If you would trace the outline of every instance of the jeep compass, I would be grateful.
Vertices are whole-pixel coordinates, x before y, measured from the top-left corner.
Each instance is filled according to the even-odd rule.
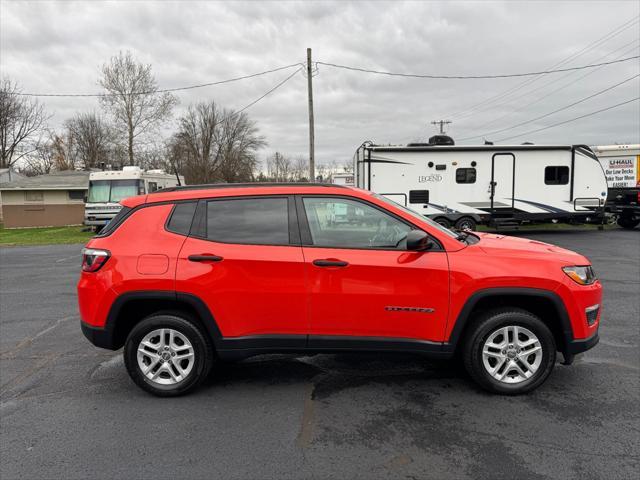
[[[84,249],[78,293],[82,332],[96,346],[113,350],[123,348],[125,366],[135,384],[158,396],[175,396],[192,390],[208,376],[215,362],[237,360],[269,352],[311,353],[356,351],[409,352],[436,358],[461,358],[470,376],[483,388],[500,394],[519,394],[533,390],[548,379],[560,351],[565,364],[598,342],[602,289],[587,258],[571,251],[538,241],[486,233],[454,232],[383,196],[354,188],[315,184],[230,184],[176,187],[122,201],[123,209]]]

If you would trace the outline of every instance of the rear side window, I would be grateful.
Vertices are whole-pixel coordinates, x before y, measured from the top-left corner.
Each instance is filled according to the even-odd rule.
[[[476,168],[457,168],[456,171],[456,183],[461,184],[471,184],[476,182]]]
[[[288,198],[247,198],[245,199],[234,199],[209,201],[207,205],[207,239],[227,243],[275,245],[289,245]]]
[[[189,234],[193,218],[197,203],[195,202],[188,202],[186,203],[179,203],[175,205],[168,223],[167,224],[167,230],[171,231],[171,232],[187,236]]]
[[[565,185],[569,183],[569,167],[565,166],[546,166],[545,169],[545,184],[550,185]]]

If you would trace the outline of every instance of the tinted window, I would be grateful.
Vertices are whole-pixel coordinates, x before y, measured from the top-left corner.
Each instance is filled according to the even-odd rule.
[[[288,202],[286,198],[246,198],[248,199],[218,200],[208,202],[207,209],[207,236],[210,240],[231,243],[278,245],[289,245]]]
[[[317,246],[344,248],[392,248],[405,249],[407,233],[411,230],[410,226],[379,210],[363,203],[345,199],[317,198],[304,198],[304,204],[313,244]]]
[[[563,185],[568,184],[569,180],[569,167],[565,166],[547,166],[545,169],[545,184],[550,185]]]
[[[425,204],[429,202],[429,190],[411,190],[409,193],[409,202],[413,204],[416,203],[420,203]]]
[[[123,206],[120,210],[102,229],[97,236],[101,237],[110,235],[114,231],[118,228],[128,216],[132,209],[127,207]]]
[[[184,235],[188,235],[190,231],[191,225],[196,207],[196,202],[191,202],[187,203],[182,203],[176,204],[171,215],[171,217],[167,225],[167,229],[172,232]]]
[[[463,184],[468,184],[476,182],[476,168],[457,168],[456,171],[456,183]]]

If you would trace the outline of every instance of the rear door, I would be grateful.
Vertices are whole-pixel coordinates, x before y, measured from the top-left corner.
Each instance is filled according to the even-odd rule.
[[[256,197],[220,198],[200,201],[192,230],[179,255],[175,290],[194,295],[206,302],[224,338],[262,335],[307,335],[308,323],[306,309],[303,253],[300,245],[293,198],[285,196],[262,196]],[[296,338],[304,345],[307,337]]]
[[[445,251],[412,252],[406,250],[406,234],[413,226],[377,206],[352,198],[325,196],[303,196],[298,198],[298,209],[310,296],[310,345],[317,341],[323,341],[322,336],[378,337],[442,341],[448,312],[449,275],[447,257]]]

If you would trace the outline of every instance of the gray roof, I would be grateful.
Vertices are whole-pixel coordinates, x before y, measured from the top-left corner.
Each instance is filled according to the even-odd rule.
[[[0,183],[0,190],[87,190],[89,181],[89,172],[83,171],[62,171],[38,176],[21,178],[11,182]]]

